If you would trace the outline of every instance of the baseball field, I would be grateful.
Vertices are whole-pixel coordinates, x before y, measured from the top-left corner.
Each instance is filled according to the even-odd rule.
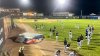
[[[56,41],[56,37],[54,36],[50,37],[50,31],[49,30],[55,26],[56,26],[57,29],[55,30],[59,32],[59,40],[58,38],[59,42],[63,43],[65,37],[67,39],[68,43],[72,44],[71,45],[70,48],[77,51],[77,52],[83,56],[100,56],[100,20],[96,20],[82,19],[40,19],[36,21],[35,21],[32,19],[18,19],[20,20],[16,19],[15,21],[20,23],[24,23],[29,25],[38,32],[44,34],[46,39],[47,40]],[[91,41],[90,40],[90,44],[91,45],[87,46],[87,40],[85,35],[85,31],[88,26],[88,25],[93,26],[94,26],[94,30]],[[84,37],[84,42],[83,40],[82,48],[81,49],[77,49],[77,40],[76,42],[77,38],[82,34]],[[73,34],[73,37],[72,41],[69,41],[69,36],[68,38],[69,34],[69,31],[71,30]],[[35,29],[35,25],[37,25],[37,29]],[[43,28],[41,28],[41,25],[43,25]]]

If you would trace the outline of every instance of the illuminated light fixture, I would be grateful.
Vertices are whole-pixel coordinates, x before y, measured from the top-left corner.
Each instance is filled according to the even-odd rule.
[[[66,2],[66,0],[58,0],[59,5],[64,5]]]
[[[29,7],[31,3],[30,4],[30,0],[19,0],[20,6],[25,7]]]
[[[72,0],[54,0],[53,2],[54,6],[54,10],[52,11],[60,11],[58,10],[62,11],[65,11],[71,7]]]

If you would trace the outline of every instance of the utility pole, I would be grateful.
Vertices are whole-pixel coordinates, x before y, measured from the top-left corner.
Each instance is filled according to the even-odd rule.
[[[81,17],[83,15],[83,11],[81,9]]]

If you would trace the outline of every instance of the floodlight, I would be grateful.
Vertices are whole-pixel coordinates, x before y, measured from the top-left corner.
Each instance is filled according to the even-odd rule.
[[[22,0],[20,1],[24,4],[29,4],[29,0]]]
[[[26,7],[30,6],[31,2],[30,4],[30,0],[19,0],[20,6],[25,7]]]
[[[59,5],[64,5],[66,2],[66,0],[58,0]]]
[[[65,10],[69,8],[71,6],[72,0],[55,0],[53,1],[54,5],[54,11],[59,10]]]

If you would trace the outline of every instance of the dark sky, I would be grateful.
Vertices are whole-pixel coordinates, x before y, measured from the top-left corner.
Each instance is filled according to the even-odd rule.
[[[87,14],[93,13],[100,14],[100,0],[73,0],[74,3],[70,4],[74,7],[72,8],[71,8],[68,10],[65,11],[69,11],[75,13],[76,15],[80,15],[80,11],[83,10],[83,14],[85,15],[89,15]],[[30,0],[32,4],[31,6],[26,9],[30,9],[37,11],[38,12],[39,12],[47,14],[51,14],[53,10],[53,6],[52,3],[53,0]],[[18,1],[19,0],[0,0],[0,6],[4,7],[13,8],[20,7],[22,9],[22,7],[19,6]],[[23,8],[24,9],[25,9],[27,8]]]

